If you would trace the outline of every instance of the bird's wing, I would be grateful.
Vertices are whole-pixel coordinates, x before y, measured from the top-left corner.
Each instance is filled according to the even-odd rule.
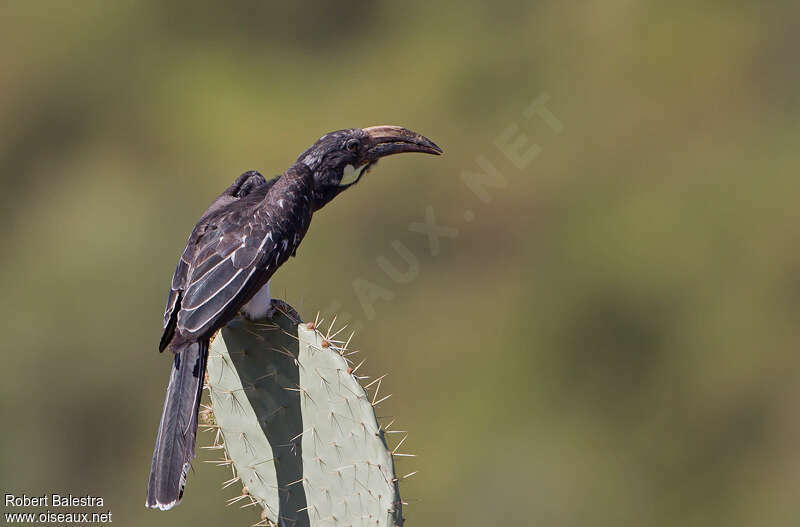
[[[188,268],[176,322],[176,329],[186,336],[203,334],[212,329],[217,322],[238,305],[236,300],[261,287],[288,255],[281,255],[288,250],[284,244],[279,244],[284,236],[275,232],[267,214],[260,208],[244,208],[231,206],[224,213],[213,216],[197,240],[194,251],[188,261]]]
[[[203,214],[190,236],[183,254],[179,260],[172,278],[164,313],[163,324],[163,332],[159,348],[162,352],[169,343],[175,331],[177,322],[177,307],[179,306],[183,292],[186,287],[191,263],[199,241],[203,237],[207,219],[236,202],[249,195],[257,189],[265,193],[277,180],[279,176],[268,181],[259,173],[255,171],[249,171],[240,175],[221,195],[217,197]]]

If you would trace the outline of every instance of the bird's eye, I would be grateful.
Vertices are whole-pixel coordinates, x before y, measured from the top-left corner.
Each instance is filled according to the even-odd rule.
[[[358,150],[359,146],[359,141],[355,139],[351,139],[347,141],[346,145],[345,145],[347,150],[351,152],[355,152]]]

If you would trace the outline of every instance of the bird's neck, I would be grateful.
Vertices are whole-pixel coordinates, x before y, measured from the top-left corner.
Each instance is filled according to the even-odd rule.
[[[311,196],[314,186],[313,174],[304,164],[295,164],[286,171],[276,183],[276,186],[280,186],[281,192],[286,193],[288,192],[297,194],[301,198],[304,196]]]
[[[269,190],[260,205],[279,212],[279,216],[301,224],[307,225],[314,210],[313,189],[313,178],[307,167],[300,168],[295,165],[289,168],[275,183]]]

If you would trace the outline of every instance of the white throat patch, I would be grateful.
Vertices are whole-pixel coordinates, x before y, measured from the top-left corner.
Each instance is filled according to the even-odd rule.
[[[367,166],[367,164],[362,165],[358,168],[356,168],[352,165],[349,164],[344,167],[342,178],[338,186],[345,186],[350,184],[356,181]]]

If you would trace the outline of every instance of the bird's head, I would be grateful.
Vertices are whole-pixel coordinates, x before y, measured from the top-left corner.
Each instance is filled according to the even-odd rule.
[[[367,128],[359,128],[340,130],[326,134],[299,156],[297,162],[306,166],[311,170],[314,180],[314,208],[319,209],[344,190],[357,183],[366,172],[381,158],[389,155],[406,152],[419,152],[438,155],[443,151],[430,140],[415,132],[398,126],[375,126]]]

